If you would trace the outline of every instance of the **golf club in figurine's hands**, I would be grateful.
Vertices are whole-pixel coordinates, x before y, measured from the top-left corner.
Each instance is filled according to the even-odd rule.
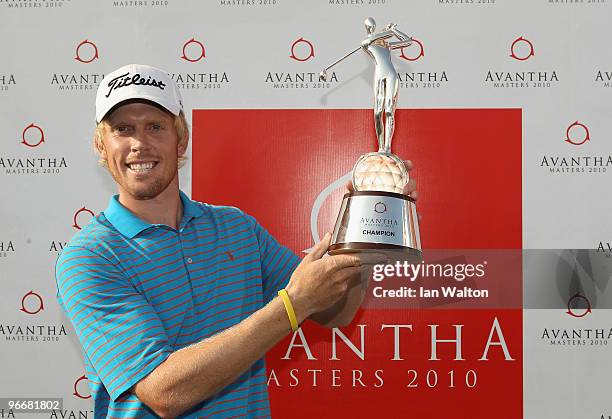
[[[326,80],[326,71],[359,50],[363,50],[375,62],[374,83],[374,123],[378,144],[378,151],[365,154],[358,159],[353,169],[352,183],[355,191],[345,194],[328,251],[332,254],[359,251],[398,251],[420,258],[421,249],[418,222],[414,198],[401,194],[410,178],[402,160],[390,151],[395,122],[394,116],[397,100],[399,81],[391,57],[391,50],[405,47],[411,45],[411,38],[398,29],[396,24],[389,23],[382,32],[375,33],[376,24],[373,18],[369,17],[364,21],[367,34],[361,45],[324,69],[320,74],[320,80]]]

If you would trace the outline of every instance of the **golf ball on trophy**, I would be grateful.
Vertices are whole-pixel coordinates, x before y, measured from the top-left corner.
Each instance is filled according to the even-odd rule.
[[[374,152],[363,155],[356,163],[353,172],[353,186],[356,191],[382,191],[402,194],[403,190],[409,179],[409,176],[402,160],[395,155],[390,153]]]

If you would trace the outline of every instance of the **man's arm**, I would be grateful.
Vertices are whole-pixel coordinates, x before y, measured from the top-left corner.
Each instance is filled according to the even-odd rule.
[[[161,417],[174,417],[209,398],[235,380],[277,343],[290,331],[290,324],[282,300],[277,296],[265,306],[234,326],[216,335],[173,353],[162,363],[131,389],[137,397]],[[345,295],[351,279],[361,271],[365,265],[382,262],[380,257],[369,255],[339,255],[321,259],[327,249],[330,236],[326,236],[302,261],[294,272],[286,289],[294,307],[297,319],[300,323],[313,313],[326,310]]]
[[[234,381],[286,335],[291,329],[282,300],[277,297],[268,304],[238,324],[218,334],[173,353],[146,377],[137,383],[132,389],[139,399],[162,418],[175,417],[202,401],[207,399]],[[302,321],[306,310],[296,308],[297,321]]]

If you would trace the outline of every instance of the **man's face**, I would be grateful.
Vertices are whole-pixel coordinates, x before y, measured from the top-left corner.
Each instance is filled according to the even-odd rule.
[[[169,113],[149,104],[136,102],[126,104],[114,110],[110,116],[105,119],[102,140],[102,147],[98,147],[102,158],[107,160],[110,173],[119,186],[120,194],[139,200],[146,200],[154,198],[167,189],[170,184],[175,180],[178,189],[178,175],[177,158],[184,153],[187,145],[187,139],[179,140],[174,124],[174,117]]]

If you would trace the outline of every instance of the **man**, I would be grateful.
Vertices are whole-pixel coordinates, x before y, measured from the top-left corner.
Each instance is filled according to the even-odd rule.
[[[186,151],[189,136],[178,88],[163,70],[143,65],[127,65],[107,75],[101,82],[96,97],[96,151],[118,186],[119,194],[110,199],[109,206],[73,238],[59,257],[56,268],[58,299],[70,318],[81,342],[97,417],[204,417],[263,417],[270,416],[263,355],[307,317],[328,326],[349,324],[363,297],[360,276],[368,265],[382,262],[381,255],[342,255],[323,258],[330,241],[329,233],[302,261],[278,243],[254,219],[237,209],[194,202],[179,190],[178,163]]]

